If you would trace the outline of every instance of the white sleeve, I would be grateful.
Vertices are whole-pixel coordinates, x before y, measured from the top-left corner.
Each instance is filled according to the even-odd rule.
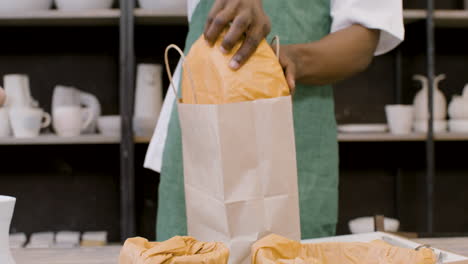
[[[381,55],[393,49],[401,43],[404,39],[404,30],[403,13],[402,0],[331,0],[331,15],[333,20],[332,24],[331,31],[335,32],[355,24],[359,24],[365,27],[373,29],[378,29],[381,31],[380,38],[375,54],[376,55]]]

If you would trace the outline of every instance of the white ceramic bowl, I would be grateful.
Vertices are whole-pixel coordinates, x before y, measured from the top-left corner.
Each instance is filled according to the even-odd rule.
[[[185,12],[187,9],[187,1],[185,0],[138,0],[139,6],[144,9],[158,10],[162,10],[174,12]]]
[[[157,123],[158,118],[157,116],[151,117],[139,117],[135,116],[133,120],[133,127],[135,136],[140,137],[150,137],[152,136]]]
[[[53,0],[14,0],[6,1],[8,0],[3,0],[1,1],[0,2],[0,12],[30,11],[37,10],[45,10],[50,9],[50,8],[52,4]]]
[[[460,133],[467,133],[468,131],[468,120],[464,120],[452,119],[454,120],[449,120],[449,129],[451,132]]]
[[[111,8],[114,0],[55,0],[56,5],[58,9],[68,11],[86,10],[95,9],[107,9]]]
[[[350,230],[352,234],[367,233],[374,232],[375,230],[374,217],[362,217],[351,220],[348,224]],[[393,232],[397,232],[399,227],[400,223],[397,219],[388,218],[384,218],[384,227],[385,231]]]
[[[428,124],[427,120],[416,120],[413,125],[415,132],[427,133],[428,129]],[[446,120],[434,120],[434,132],[440,133],[441,132],[446,132],[447,130],[448,124]]]
[[[108,116],[103,116],[99,117],[97,122],[100,133],[107,136],[120,136],[121,132],[121,117],[118,115],[112,115]]]

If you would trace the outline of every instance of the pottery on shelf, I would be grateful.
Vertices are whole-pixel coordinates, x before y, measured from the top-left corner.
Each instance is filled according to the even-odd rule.
[[[138,0],[139,6],[144,9],[157,10],[163,10],[167,12],[170,11],[174,12],[181,11],[185,11],[187,8],[187,1],[185,0]]]
[[[101,113],[101,106],[97,97],[89,93],[84,92],[72,87],[57,85],[54,90],[53,94],[52,103],[52,111],[53,113],[55,108],[65,106],[73,106],[82,107],[84,111],[82,113],[82,119],[84,124],[89,118],[89,115],[91,115],[91,122],[89,122],[87,126],[84,127],[82,133],[95,133],[97,129],[97,120]]]
[[[428,92],[429,82],[427,77],[420,75],[415,75],[412,80],[420,81],[422,85],[422,89],[416,95],[413,103],[414,107],[414,115],[416,120],[426,120],[429,118],[428,109]],[[447,106],[446,99],[444,95],[439,88],[439,83],[446,78],[445,74],[442,74],[434,78],[434,120],[443,120],[446,118],[447,110]]]
[[[374,218],[372,217],[360,217],[349,221],[348,226],[352,234],[367,233],[374,232],[375,230]],[[384,227],[385,231],[392,232],[397,232],[399,228],[400,223],[399,220],[385,217],[384,220]]]
[[[413,125],[414,130],[415,132],[426,133],[428,132],[428,120],[416,120]],[[446,132],[447,130],[448,123],[447,120],[434,120],[433,127],[433,131],[437,133]]]
[[[452,119],[467,119],[468,121],[468,85],[466,85],[463,92],[463,96],[454,96],[451,101],[448,108],[449,116]]]
[[[29,78],[28,75],[20,74],[8,74],[3,77],[4,90],[6,95],[5,106],[10,107],[37,107],[38,105],[37,101],[34,100],[31,95]]]
[[[452,119],[450,120],[449,121],[449,130],[450,132],[459,133],[467,133],[468,131],[468,120],[462,120]]]
[[[24,11],[45,10],[50,9],[50,8],[52,4],[53,0],[16,0],[10,1],[2,0],[4,1],[0,1],[0,12],[13,12]]]
[[[59,10],[70,11],[88,10],[101,9],[108,9],[112,7],[113,3],[114,0],[55,0],[56,5]]]
[[[9,238],[9,234],[10,226],[14,210],[16,200],[14,197],[4,196],[0,196],[0,264],[16,264],[11,254],[10,247]]]
[[[98,122],[98,129],[101,134],[107,136],[120,136],[121,132],[121,116],[119,115],[110,115],[108,116],[103,116],[99,117]]]
[[[135,98],[134,109],[134,117],[133,121],[134,127],[134,132],[136,136],[144,137],[152,135],[157,122],[163,101],[162,98],[162,66],[155,64],[139,64],[137,68],[137,74]]]

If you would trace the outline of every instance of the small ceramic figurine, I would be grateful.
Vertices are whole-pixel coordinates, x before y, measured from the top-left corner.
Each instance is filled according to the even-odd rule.
[[[422,85],[422,89],[418,92],[414,100],[415,118],[417,120],[427,120],[429,115],[428,114],[428,78],[424,76],[420,75],[415,75],[412,80],[420,81]],[[443,120],[446,118],[447,110],[447,106],[446,99],[444,95],[439,88],[439,83],[446,78],[446,74],[441,74],[434,78],[434,120]]]

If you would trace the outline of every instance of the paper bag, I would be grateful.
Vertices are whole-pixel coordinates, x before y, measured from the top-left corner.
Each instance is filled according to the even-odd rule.
[[[178,108],[182,137],[185,192],[188,234],[201,240],[224,242],[230,249],[230,264],[250,263],[250,250],[253,242],[273,232],[294,240],[300,240],[300,227],[296,157],[292,105],[292,100],[290,95],[276,98],[217,105],[213,104],[186,104],[179,101]]]

